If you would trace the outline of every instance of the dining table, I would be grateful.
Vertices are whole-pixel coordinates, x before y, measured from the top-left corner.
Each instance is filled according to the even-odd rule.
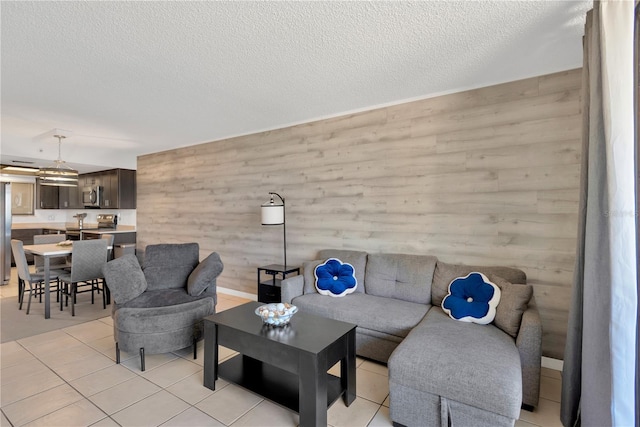
[[[50,319],[50,262],[51,258],[64,257],[71,255],[73,246],[69,244],[62,245],[58,243],[51,243],[49,244],[45,244],[23,245],[24,252],[42,257],[44,265],[44,281],[45,289],[44,293],[45,299],[44,315],[45,319]],[[112,245],[107,248],[111,249]]]

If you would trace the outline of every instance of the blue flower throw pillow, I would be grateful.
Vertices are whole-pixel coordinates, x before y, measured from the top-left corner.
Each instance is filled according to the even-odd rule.
[[[316,266],[314,270],[315,281],[315,285],[318,292],[323,295],[328,295],[334,297],[341,297],[354,292],[357,286],[357,281],[354,268],[351,264],[343,262],[336,258],[330,258],[323,263]]]
[[[484,274],[477,272],[473,272],[464,277],[459,277],[453,280],[449,285],[449,290],[442,303],[442,308],[452,319],[467,322],[471,322],[485,325],[490,323],[494,320],[496,313],[496,308],[500,300],[501,292],[498,286],[490,281]]]

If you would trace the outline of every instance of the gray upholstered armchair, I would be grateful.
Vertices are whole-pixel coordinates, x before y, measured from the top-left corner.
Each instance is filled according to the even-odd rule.
[[[196,344],[202,335],[202,318],[215,313],[216,298],[216,279],[223,269],[223,265],[218,254],[214,252],[199,263],[199,247],[197,243],[164,244],[146,246],[142,268],[135,255],[130,254],[106,263],[103,270],[107,285],[110,290],[114,300],[112,315],[114,327],[114,339],[116,343],[116,362],[120,364],[120,350],[140,353],[141,371],[145,370],[144,353],[155,354],[173,351],[194,345],[194,358],[196,358]]]

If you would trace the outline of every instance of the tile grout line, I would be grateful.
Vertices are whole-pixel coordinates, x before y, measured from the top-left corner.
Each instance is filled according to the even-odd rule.
[[[34,358],[45,366],[66,384],[79,394],[84,399],[88,401],[105,415],[105,417],[98,421],[104,420],[104,418],[109,418],[113,420],[112,416],[150,397],[159,393],[163,390],[182,401],[188,405],[202,412],[200,409],[196,408],[196,405],[209,397],[209,396],[202,399],[195,404],[191,404],[178,396],[172,393],[167,388],[188,377],[189,376],[182,378],[166,387],[161,386],[146,378],[141,373],[134,370],[130,367],[124,364],[124,367],[139,377],[152,384],[161,388],[157,391],[141,399],[134,402],[127,406],[120,409],[112,414],[108,414],[88,398],[91,396],[86,396],[77,389],[68,381],[63,378],[44,361],[39,358],[35,353],[33,353],[21,344],[17,343],[19,345],[25,350],[34,356]],[[105,354],[101,352],[88,344],[81,341],[76,337],[72,335],[63,329],[60,331],[77,340],[87,347],[91,349],[101,355]],[[383,400],[383,403],[378,403],[374,401],[361,396],[356,396],[359,398],[365,400],[379,406],[377,408],[376,415],[383,405],[384,402],[389,395],[387,394]],[[241,415],[230,424],[228,425],[230,426],[256,407],[266,399],[260,396],[261,400],[255,405]],[[362,367],[362,363],[361,362],[357,369],[362,369],[368,372],[379,376],[386,377],[386,376],[377,372],[372,371]],[[101,370],[107,369],[110,367],[105,367],[91,373],[75,379],[71,381],[74,381],[78,379],[83,378]],[[154,367],[150,371],[161,367],[173,361],[171,360]],[[174,352],[170,352],[177,358],[186,360],[184,357]],[[220,362],[223,362],[235,356],[235,354],[230,354]],[[177,416],[189,409],[187,408],[168,420],[164,420],[165,423],[176,416]],[[123,383],[118,383],[106,389],[101,391],[102,392],[121,384]],[[63,408],[60,408],[47,414],[43,415],[43,417],[48,415]],[[369,420],[369,424],[372,421],[376,414]],[[214,417],[213,417],[217,421],[223,423]],[[20,402],[18,401],[13,403]]]
[[[50,371],[59,378],[65,384],[66,384],[86,400],[94,406],[106,416],[97,421],[98,422],[106,418],[110,418],[110,419],[118,424],[115,420],[113,420],[112,416],[142,401],[143,400],[148,398],[161,392],[161,391],[165,391],[175,397],[182,401],[189,406],[189,407],[169,419],[163,422],[166,422],[178,415],[184,412],[190,408],[195,406],[184,400],[167,390],[167,388],[188,377],[181,378],[180,380],[173,383],[166,387],[161,386],[148,379],[142,375],[142,373],[134,370],[126,365],[122,366],[127,369],[138,377],[160,388],[161,389],[139,400],[134,402],[127,406],[122,408],[116,412],[112,414],[107,414],[103,409],[98,406],[92,401],[91,402],[90,396],[85,395],[76,388],[68,381],[62,377],[52,368],[43,360],[38,357],[38,356],[23,345],[16,341],[16,343],[22,347],[26,351],[30,354],[37,360],[45,366]],[[104,356],[104,354],[94,347],[85,342],[81,341],[76,337],[63,329],[59,330],[72,338],[77,340],[84,345],[99,354]],[[161,367],[175,360],[180,359],[187,360],[180,355],[174,352],[170,352],[177,358],[161,364],[149,370],[150,371]],[[79,379],[83,378],[92,374],[109,368],[110,367],[104,367],[86,375],[76,378],[70,381],[75,381]],[[122,382],[114,385],[106,389],[101,391],[102,392],[117,386],[127,381]],[[44,417],[63,408],[58,409],[42,416]],[[27,398],[32,397],[30,396],[12,403],[16,403]],[[232,356],[231,355],[224,359],[225,360]],[[47,391],[52,389],[49,389],[41,392],[41,393]],[[36,393],[34,396],[38,395],[40,393]],[[7,418],[13,426],[8,417]],[[41,416],[37,419],[42,418]],[[205,399],[204,397],[201,401]],[[221,421],[215,419],[219,422]],[[131,357],[134,358],[135,356]],[[71,406],[67,405],[65,406]]]
[[[104,414],[106,416],[95,422],[103,420],[109,416],[101,408],[96,405],[86,396],[77,389],[68,381],[57,373],[49,364],[42,360],[34,353],[17,341],[14,341],[29,353],[62,381],[82,397]],[[66,407],[67,407],[72,405],[83,399],[77,401],[48,413],[30,422],[33,422],[41,418],[43,418]],[[13,404],[53,389],[58,386],[53,387],[30,396],[24,398],[12,403]],[[60,329],[60,331],[77,340],[77,338],[68,333],[64,329]],[[79,340],[78,341],[95,351],[98,351]],[[14,423],[9,420],[13,427]],[[8,419],[5,413],[5,417]]]
[[[103,367],[72,380],[68,381],[61,376],[47,363],[27,347],[16,340],[14,342],[23,350],[34,357],[34,359],[45,366],[47,370],[51,372],[63,382],[60,385],[66,384],[80,396],[98,408],[98,410],[106,416],[95,422],[98,422],[108,418],[115,423],[118,424],[113,418],[89,399],[89,396],[86,396],[73,386],[71,382],[85,377],[101,371],[115,365],[115,362],[105,353],[101,351],[97,348],[89,344],[86,338],[82,340],[66,330],[66,329],[75,327],[76,325],[56,330],[62,332],[67,336],[89,348],[97,354],[109,358],[114,364]],[[207,414],[195,406],[212,395],[203,398],[192,404],[186,401],[175,394],[168,390],[168,388],[187,378],[191,375],[195,375],[201,372],[201,369],[178,380],[173,382],[165,387],[155,383],[143,376],[141,372],[133,367],[123,365],[127,370],[136,375],[129,379],[140,378],[160,388],[159,390],[120,409],[112,415],[114,415],[152,396],[156,395],[162,391],[166,391],[172,396],[185,403],[187,408],[174,415],[167,420],[163,421],[163,424],[180,415],[192,408],[196,410],[204,413],[213,419],[220,422],[217,418]],[[176,360],[185,360],[195,364],[203,368],[203,366],[190,360],[187,354],[181,354],[174,352],[169,353],[176,358],[164,362],[148,370],[149,372],[162,367]],[[379,403],[361,396],[356,397],[379,406],[374,415],[369,420],[367,424],[370,424],[383,407],[389,408],[383,405],[387,398],[388,400],[389,394]],[[367,369],[366,359],[361,359],[361,361],[356,368],[365,371],[369,374],[376,374],[376,376],[389,377],[373,369]],[[229,424],[230,425],[238,422],[238,420],[253,410],[263,402],[268,400],[259,396],[261,400]],[[96,319],[83,323],[84,324],[97,321],[104,325],[112,327],[113,325],[102,320],[108,318],[108,316],[102,318]],[[542,373],[542,377],[555,381],[561,381],[561,378],[551,375],[545,375]],[[39,419],[57,411],[75,404],[81,400],[79,400],[42,416],[37,419]],[[540,397],[541,401],[550,402],[556,405],[560,402],[544,397]],[[535,426],[540,426],[540,424],[519,418],[523,423]],[[14,424],[7,416],[3,407],[1,412],[13,427]],[[42,392],[26,397],[10,404],[10,405],[31,397],[36,396]],[[234,351],[222,360],[222,362],[234,356]],[[37,343],[29,347],[33,348],[42,344]],[[107,390],[123,383],[121,382],[106,389]],[[96,341],[105,338],[97,338]],[[56,338],[52,343],[60,338]],[[136,358],[133,355],[131,359]],[[213,392],[222,390],[222,388]]]
[[[13,423],[9,418],[6,413],[5,413],[3,408],[0,408],[0,412],[2,412],[3,417],[8,421],[11,426],[11,427],[15,427]]]
[[[265,398],[252,392],[251,393],[253,394],[260,397],[260,399],[256,404],[240,415],[234,420],[229,424],[222,423],[220,420],[218,420],[214,417],[211,418],[213,418],[225,425],[229,427],[233,426],[233,424],[239,421],[239,420],[250,412],[267,399],[265,399]]]
[[[86,396],[76,388],[68,381],[57,373],[51,366],[43,360],[39,358],[37,354],[34,353],[22,344],[16,340],[15,342],[42,364],[50,371],[60,379],[63,383],[67,385],[86,400],[94,406],[106,416],[97,421],[98,422],[107,418],[111,418],[111,416],[105,412],[102,408],[98,407],[94,402],[89,399],[90,396]],[[101,352],[87,343],[81,341],[76,337],[71,334],[65,330],[67,328],[63,328],[58,330],[63,333],[76,340],[85,346],[99,354],[107,357]],[[124,365],[124,367],[139,377],[152,384],[161,388],[158,392],[151,394],[153,395],[165,389],[144,377],[139,373],[128,367],[129,366]],[[59,386],[59,385],[24,398],[10,404],[11,405],[31,397],[43,393],[52,389]],[[76,378],[70,381],[74,381],[105,369],[108,369],[108,367],[104,367],[86,375]],[[40,417],[38,419],[42,418],[64,408],[59,408]],[[116,412],[116,413],[129,407],[136,403],[140,402],[140,401],[145,399],[144,398],[140,400],[135,402]],[[101,391],[104,391],[123,383],[119,383]],[[171,362],[169,361],[155,367],[153,369],[157,368],[165,364]],[[4,411],[2,411],[5,415],[12,425],[15,425],[9,419]],[[89,323],[93,321],[89,321],[82,324]],[[64,407],[70,406],[69,404]],[[181,356],[176,355],[177,357]],[[146,396],[146,398],[150,396]]]

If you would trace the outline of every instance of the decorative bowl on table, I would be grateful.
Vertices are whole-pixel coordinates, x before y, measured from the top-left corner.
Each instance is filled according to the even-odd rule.
[[[259,307],[255,310],[255,314],[259,316],[265,325],[276,326],[284,326],[288,324],[293,316],[298,310],[296,306],[286,303],[271,303]]]

